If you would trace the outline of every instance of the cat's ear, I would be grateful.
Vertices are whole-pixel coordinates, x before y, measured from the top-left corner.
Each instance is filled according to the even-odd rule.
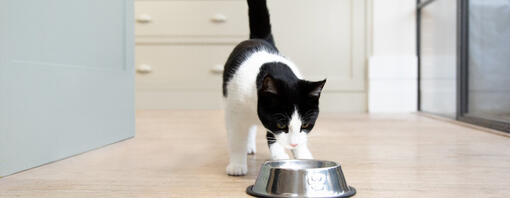
[[[263,80],[262,87],[262,89],[260,89],[264,92],[267,92],[275,94],[279,94],[278,93],[275,83],[274,79],[269,75],[266,75]]]
[[[325,80],[315,82],[311,82],[311,89],[309,93],[309,96],[316,97],[320,97],[321,91],[322,91],[324,86],[326,82],[326,79],[323,79]]]

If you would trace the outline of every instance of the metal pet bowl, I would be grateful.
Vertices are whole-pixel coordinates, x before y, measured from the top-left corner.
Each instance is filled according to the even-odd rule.
[[[276,161],[268,161],[263,164],[254,185],[249,186],[246,191],[249,194],[256,197],[273,197],[277,198],[290,197],[329,197],[333,198],[348,197],[355,195],[356,191],[353,187],[347,185],[341,167],[338,163],[330,161],[310,160],[280,160]]]

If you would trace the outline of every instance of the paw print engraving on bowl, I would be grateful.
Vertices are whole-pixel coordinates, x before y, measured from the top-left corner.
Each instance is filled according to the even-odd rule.
[[[319,173],[310,173],[307,177],[307,181],[311,189],[312,189],[316,191],[321,191],[325,190],[326,175]]]

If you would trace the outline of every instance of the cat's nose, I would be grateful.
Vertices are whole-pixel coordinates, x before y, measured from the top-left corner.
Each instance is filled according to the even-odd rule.
[[[299,144],[290,144],[290,146],[295,147]]]

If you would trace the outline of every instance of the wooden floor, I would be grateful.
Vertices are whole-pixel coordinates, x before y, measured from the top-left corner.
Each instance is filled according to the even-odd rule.
[[[343,114],[322,114],[310,139],[310,147],[316,158],[341,162],[348,182],[358,190],[357,197],[391,198],[402,197],[424,198],[437,197],[510,197],[510,138],[425,117],[418,114],[391,115]],[[13,175],[0,179],[0,197],[204,197],[247,197],[244,192],[246,187],[254,182],[260,164],[269,157],[268,150],[263,139],[264,133],[258,133],[258,150],[257,155],[249,158],[249,175],[242,177],[229,177],[224,173],[227,162],[226,140],[222,113],[217,111],[142,111],[137,113],[137,134],[134,138],[80,155]]]

